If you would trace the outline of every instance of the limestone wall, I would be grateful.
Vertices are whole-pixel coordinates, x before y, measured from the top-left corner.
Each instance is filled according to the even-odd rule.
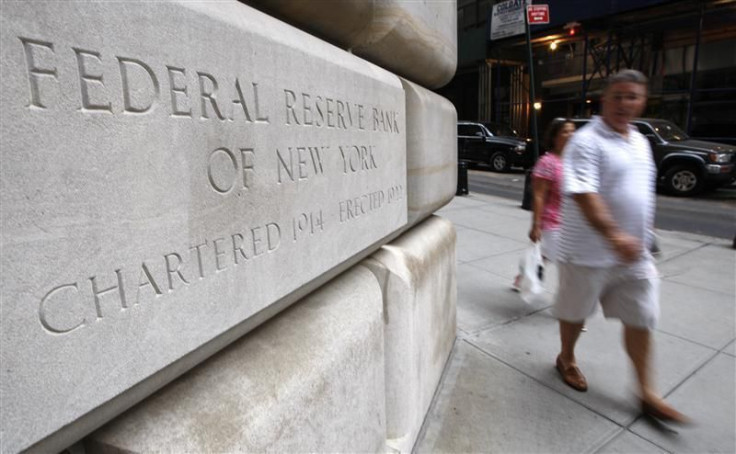
[[[324,38],[360,56],[428,88],[438,88],[448,83],[454,75],[457,65],[456,0],[422,1],[390,0],[245,0],[249,4],[258,7],[316,35]]]
[[[385,366],[386,422],[388,445],[399,452],[411,452],[431,403],[436,388],[453,345],[456,333],[456,312],[457,290],[455,270],[455,251],[456,235],[452,222],[434,215],[362,262],[376,274],[384,294],[385,344]]]
[[[427,217],[450,201],[454,196],[457,185],[457,116],[454,106],[447,100],[427,89],[402,79],[406,99],[407,125],[407,167],[408,219],[407,228]]]
[[[1,331],[0,410],[2,452],[63,450],[106,423],[113,422],[86,443],[89,450],[135,446],[145,452],[167,443],[166,423],[148,414],[158,407],[157,389],[209,409],[203,417],[226,418],[212,402],[235,394],[271,409],[261,422],[277,432],[257,432],[245,426],[232,445],[254,450],[275,443],[286,451],[302,442],[312,450],[383,450],[388,439],[385,401],[384,353],[371,346],[385,342],[374,326],[388,315],[386,292],[377,299],[370,293],[383,282],[355,264],[402,234],[409,238],[454,195],[456,172],[455,112],[450,103],[427,89],[452,76],[447,55],[454,53],[454,2],[336,2],[334,8],[348,8],[338,28],[364,30],[354,37],[321,25],[321,16],[300,16],[304,31],[287,24],[287,10],[262,12],[235,0],[218,2],[5,2],[0,17],[0,57],[3,85],[0,114]],[[316,347],[339,356],[312,363],[298,344],[273,346],[268,356],[256,349],[285,332],[308,338],[319,323],[347,327],[336,314],[354,311],[338,297],[320,317],[300,314],[357,279],[355,298],[376,309],[353,329],[356,338],[320,337]],[[365,410],[366,439],[338,430],[345,439],[326,436],[346,421],[329,409],[359,401]],[[232,377],[219,396],[175,380],[193,367],[192,375]],[[321,386],[332,386],[331,402],[315,408],[311,420],[324,422],[308,428],[296,417],[299,406],[317,398]],[[216,450],[215,432],[182,431],[182,450]],[[429,269],[455,277],[448,245],[421,243],[429,257],[440,249],[444,261],[416,270],[419,277]],[[157,437],[129,439],[131,427],[126,411],[135,406]],[[455,310],[450,289],[430,303],[428,323]],[[438,71],[421,71],[426,79],[390,62],[409,53]],[[288,355],[296,377],[315,374],[311,387],[298,388],[279,372]],[[251,363],[264,372],[236,385],[238,375]],[[280,382],[288,392],[274,396],[263,387]],[[345,375],[342,368],[368,374],[362,382]],[[439,342],[443,352],[454,336],[446,329]],[[418,386],[429,390],[440,377],[436,374]],[[420,414],[426,400],[420,399],[410,411]],[[233,342],[227,353],[207,359]],[[247,426],[248,413],[235,418]],[[273,317],[260,331],[248,333]]]
[[[380,452],[385,451],[385,422],[384,401],[374,398],[384,393],[382,294],[376,278],[364,267],[356,266],[263,326],[240,339],[90,437],[85,441],[87,452],[102,452],[115,449],[130,453],[165,452]]]
[[[198,366],[86,439],[83,446],[88,453],[127,452],[411,452],[455,339],[456,319],[455,231],[450,221],[433,216],[289,309]]]

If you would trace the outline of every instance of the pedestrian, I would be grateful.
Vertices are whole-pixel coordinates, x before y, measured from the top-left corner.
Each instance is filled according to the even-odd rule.
[[[528,235],[531,241],[535,243],[541,241],[541,250],[544,260],[548,262],[556,260],[557,240],[559,234],[562,178],[563,174],[562,157],[563,150],[569,139],[575,131],[574,123],[566,119],[557,119],[550,123],[544,135],[544,146],[548,151],[539,158],[532,171],[532,225]],[[519,291],[521,276],[519,273],[514,280],[513,288]]]
[[[647,79],[641,72],[626,69],[610,77],[602,94],[600,115],[576,132],[567,145],[563,157],[564,172],[562,214],[558,254],[559,286],[553,311],[559,321],[561,351],[556,360],[556,366],[564,382],[578,391],[587,391],[587,381],[577,365],[574,349],[585,320],[594,313],[599,302],[606,318],[619,318],[623,324],[625,350],[632,362],[638,384],[639,398],[642,412],[659,420],[684,423],[688,419],[662,400],[653,383],[652,362],[652,333],[659,315],[659,277],[649,250],[654,217],[656,172],[649,143],[629,122],[643,113],[647,98]]]

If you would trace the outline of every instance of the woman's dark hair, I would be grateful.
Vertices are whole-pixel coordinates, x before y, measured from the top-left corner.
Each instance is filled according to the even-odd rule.
[[[546,150],[550,150],[554,148],[554,140],[566,123],[575,124],[569,119],[565,118],[563,119],[556,119],[551,122],[548,126],[545,132],[543,144]]]

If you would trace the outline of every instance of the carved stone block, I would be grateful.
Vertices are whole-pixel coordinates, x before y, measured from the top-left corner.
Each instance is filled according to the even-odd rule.
[[[446,99],[428,90],[406,80],[402,79],[406,96],[407,128],[407,161],[408,227],[421,221],[452,200],[455,195],[457,184],[457,114],[453,105]]]
[[[457,65],[457,12],[456,1],[356,0],[324,1],[300,0],[244,0],[297,26],[328,40],[415,82],[430,88],[438,88],[449,82],[454,75]]]
[[[1,352],[0,387],[3,449],[12,452],[32,447],[44,451],[63,449],[369,254],[403,227],[407,220],[405,97],[399,78],[374,65],[238,2],[4,2],[0,19],[0,57],[3,89],[0,93]]]
[[[456,236],[453,224],[444,218],[432,216],[362,262],[366,266],[372,270],[380,282],[384,295],[386,395],[386,422],[388,445],[397,452],[411,452],[435,392],[456,337],[456,305],[457,299],[455,246]]]
[[[364,267],[356,266],[173,382],[156,394],[85,439],[86,454],[110,452],[142,453],[163,452],[385,452],[382,295],[375,277]]]

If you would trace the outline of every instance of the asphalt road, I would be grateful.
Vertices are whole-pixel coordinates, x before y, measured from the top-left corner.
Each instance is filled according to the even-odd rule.
[[[658,193],[655,227],[661,229],[694,233],[732,240],[736,234],[736,185],[706,193],[697,197],[689,198],[674,197]],[[524,173],[520,170],[513,170],[509,173],[495,173],[485,169],[469,170],[469,191],[473,192],[492,195],[517,200],[521,203],[524,183]]]

